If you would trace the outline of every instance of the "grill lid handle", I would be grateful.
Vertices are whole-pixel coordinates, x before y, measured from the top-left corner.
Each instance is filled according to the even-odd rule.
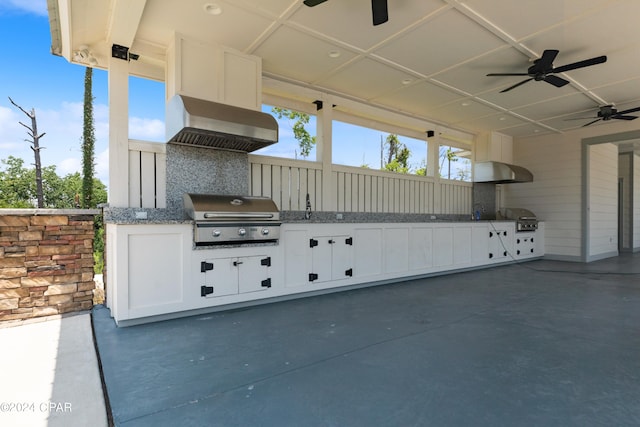
[[[229,218],[233,219],[238,218],[259,218],[264,219],[269,218],[273,218],[275,214],[269,213],[244,213],[240,212],[232,213],[214,213],[208,212],[203,214],[204,218],[218,218],[216,219],[225,218]]]

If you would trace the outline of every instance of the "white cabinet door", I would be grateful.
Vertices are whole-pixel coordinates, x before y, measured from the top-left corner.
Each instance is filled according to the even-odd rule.
[[[496,261],[505,260],[508,258],[509,250],[507,243],[507,241],[509,234],[508,230],[496,228],[498,229],[492,229],[488,231],[489,235],[489,252],[488,257],[490,261]]]
[[[387,228],[385,232],[384,259],[385,273],[405,273],[409,268],[409,228],[407,227]]]
[[[270,266],[271,268],[271,257],[265,256],[254,256],[250,257],[237,258],[239,293],[264,291],[271,287]]]
[[[383,230],[380,228],[364,228],[355,230],[354,243],[354,277],[363,277],[376,276],[382,274],[383,257],[382,252],[383,245],[382,240]]]
[[[453,250],[453,226],[439,226],[433,229],[433,244],[434,252],[433,256],[434,266],[440,269],[443,267],[452,265],[454,257]]]
[[[337,280],[349,278],[353,276],[353,238],[346,236],[337,236],[334,240],[335,244],[332,244],[332,280]]]
[[[517,233],[515,236],[515,249],[514,258],[521,259],[535,256],[535,232],[524,232],[522,233]]]
[[[416,227],[411,230],[409,237],[409,269],[414,270],[427,269],[431,267],[433,263],[433,232],[431,228],[424,227]]]
[[[324,282],[332,280],[332,244],[333,238],[330,236],[319,236],[310,238],[311,254],[311,269],[308,280],[311,282]]]
[[[311,237],[310,242],[312,263],[312,269],[309,275],[309,281],[317,283],[348,278],[353,276],[353,239],[349,236],[343,234],[338,236],[323,236]]]
[[[258,256],[208,259],[201,263],[201,272],[204,276],[204,284],[201,289],[201,296],[209,298],[242,293],[260,291],[265,290],[271,287],[269,275],[269,269],[271,265],[271,258],[265,255]]]
[[[309,244],[309,238],[307,232],[303,230],[286,230],[283,234],[281,241],[284,246],[285,280],[285,286],[289,287],[305,285],[309,283],[309,273],[311,270],[311,256]]]
[[[217,297],[227,295],[238,294],[238,275],[237,268],[234,264],[238,258],[218,258],[216,259],[208,259],[201,262],[201,273],[204,277],[204,282],[201,288],[201,297]]]

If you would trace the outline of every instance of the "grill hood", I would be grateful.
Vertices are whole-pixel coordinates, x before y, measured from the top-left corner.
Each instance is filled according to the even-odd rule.
[[[266,113],[180,95],[175,95],[168,101],[166,109],[166,135],[169,143],[246,152],[250,152],[278,142],[278,125],[274,117]]]
[[[492,183],[499,184],[533,182],[533,174],[528,170],[526,168],[501,162],[490,161],[488,162],[479,162],[475,164],[474,171],[474,182],[483,183]]]

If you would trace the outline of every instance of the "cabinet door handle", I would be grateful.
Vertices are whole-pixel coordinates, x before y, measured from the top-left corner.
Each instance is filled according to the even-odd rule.
[[[238,266],[244,263],[241,261],[234,261],[233,264],[234,266]]]

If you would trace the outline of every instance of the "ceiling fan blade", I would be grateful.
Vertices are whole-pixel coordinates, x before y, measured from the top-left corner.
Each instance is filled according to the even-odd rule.
[[[629,109],[621,111],[616,112],[616,115],[626,115],[624,114],[640,111],[640,107],[636,107],[636,108]]]
[[[528,73],[490,73],[485,76],[528,76]]]
[[[559,73],[568,71],[576,69],[590,66],[606,62],[607,58],[605,55],[581,61],[554,68],[552,71],[554,73]]]
[[[617,119],[626,120],[631,121],[629,120],[634,120],[639,117],[635,116],[621,115],[616,114],[611,116],[612,119]]]
[[[595,123],[603,119],[599,118],[597,119],[592,121],[582,126],[583,127],[585,127]]]
[[[502,93],[507,92],[530,81],[534,79],[533,78],[529,78],[522,81],[501,91],[499,92]]]
[[[303,2],[306,6],[313,7],[325,2],[327,0],[304,0]]]
[[[373,25],[379,25],[388,21],[388,15],[387,0],[371,0],[372,8],[373,21]]]
[[[551,68],[552,64],[559,52],[558,50],[545,50],[542,55],[539,59],[535,60],[535,66],[534,64],[535,69],[541,71],[545,71]]]
[[[569,83],[569,81],[554,75],[547,75],[544,79],[544,81],[553,85],[556,87],[560,87],[564,86]]]
[[[596,119],[596,117],[580,117],[576,118],[565,119],[562,121],[568,121],[583,120],[592,119]]]

